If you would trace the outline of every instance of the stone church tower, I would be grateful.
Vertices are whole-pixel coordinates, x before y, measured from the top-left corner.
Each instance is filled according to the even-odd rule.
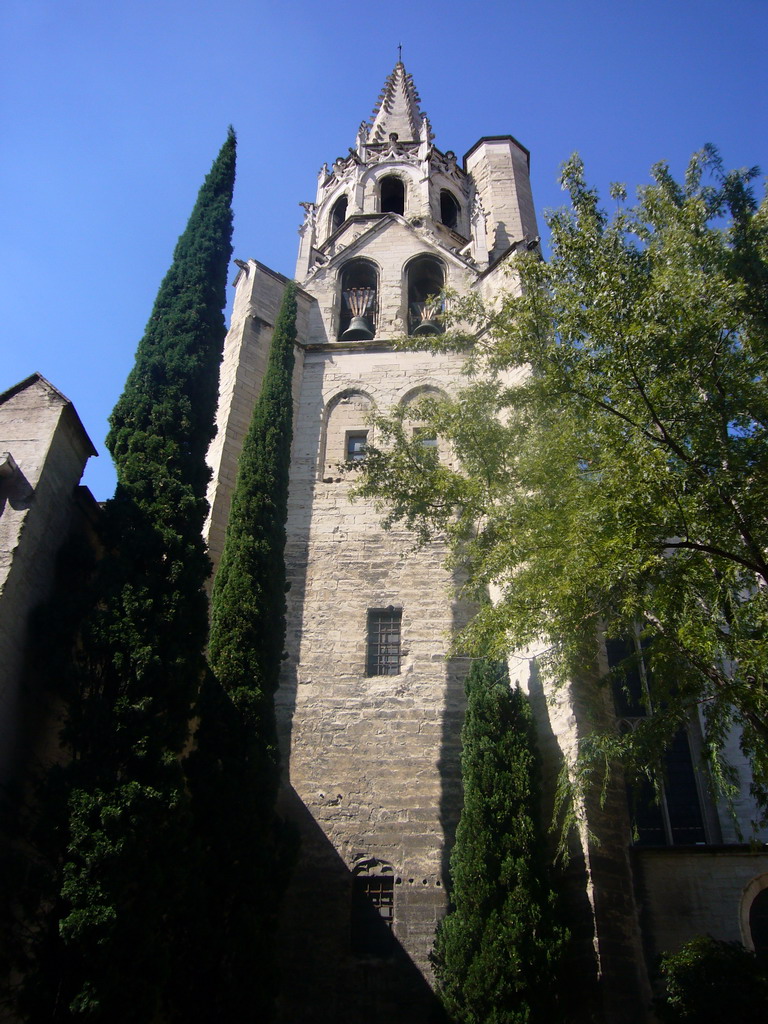
[[[444,288],[491,302],[516,283],[506,272],[513,253],[539,244],[525,150],[511,135],[481,138],[462,160],[437,148],[410,76],[399,61],[349,153],[319,171],[315,201],[305,203],[297,268],[299,314],[286,560],[290,583],[285,666],[277,699],[284,768],[283,811],[301,833],[301,850],[281,916],[277,961],[282,970],[279,1024],[429,1024],[443,1019],[431,986],[429,955],[438,921],[446,911],[447,860],[461,807],[459,753],[467,663],[447,656],[450,634],[472,611],[457,601],[440,543],[416,550],[406,530],[384,531],[373,504],[351,498],[355,468],[376,428],[370,414],[402,408],[405,422],[424,445],[439,446],[409,410],[422,394],[449,394],[461,384],[461,358],[396,349],[399,338],[440,332],[438,297]],[[562,888],[573,938],[570,956],[573,1019],[618,1024],[651,1022],[651,977],[658,954],[704,934],[768,953],[768,831],[758,827],[748,768],[734,733],[724,752],[739,777],[730,806],[713,796],[702,761],[702,725],[694,713],[671,743],[655,799],[628,795],[618,769],[605,793],[585,794]],[[99,508],[76,483],[93,448],[70,402],[37,373],[0,395],[0,780],[17,758],[30,755],[32,736],[49,736],[54,711],[23,686],[26,615],[49,591],[57,547],[71,529],[91,539]],[[260,386],[286,278],[253,260],[239,261],[233,312],[221,371],[217,437],[208,455],[213,470],[207,538],[214,564],[221,554],[239,455]],[[510,660],[513,678],[530,694],[547,787],[591,729],[633,728],[642,717],[642,648],[629,637],[604,643],[596,670],[554,691],[537,671],[536,651],[520,652]],[[598,678],[633,652],[635,667],[618,694]]]
[[[353,474],[339,465],[361,457],[371,430],[370,413],[408,405],[424,394],[450,392],[459,379],[460,357],[396,351],[392,344],[407,335],[439,331],[431,298],[446,287],[463,294],[475,290],[487,298],[509,283],[503,271],[509,254],[538,240],[528,172],[529,153],[511,136],[482,138],[460,163],[454,152],[438,150],[411,77],[399,61],[386,81],[370,122],[361,124],[350,152],[319,171],[315,201],[306,203],[295,278],[300,286],[294,429],[286,558],[290,582],[285,672],[277,699],[286,786],[286,810],[302,827],[302,861],[287,902],[283,959],[292,990],[283,997],[284,1022],[428,1021],[433,1011],[428,958],[436,925],[446,908],[447,846],[456,826],[461,801],[458,757],[466,663],[446,658],[450,633],[467,615],[455,601],[440,544],[415,552],[409,533],[383,530],[372,503],[349,500]],[[222,370],[218,435],[210,454],[214,475],[208,536],[214,562],[220,557],[238,455],[258,390],[285,278],[253,260],[239,263],[235,302]]]
[[[425,445],[437,445],[407,410],[421,395],[450,393],[460,385],[461,357],[396,350],[402,337],[440,332],[438,296],[444,288],[491,302],[515,283],[506,271],[512,254],[539,244],[526,149],[510,136],[482,137],[459,162],[453,152],[438,149],[412,80],[400,61],[387,79],[370,122],[360,124],[353,149],[319,172],[315,201],[306,203],[297,266],[299,316],[286,561],[290,583],[285,668],[277,698],[284,767],[283,811],[301,830],[301,855],[282,912],[279,958],[284,978],[280,1000],[280,1024],[424,1024],[442,1019],[431,985],[429,955],[437,923],[446,910],[447,861],[461,806],[459,743],[467,664],[447,657],[450,633],[471,613],[456,600],[439,542],[415,551],[411,534],[382,530],[380,513],[368,502],[350,499],[355,470],[342,468],[360,458],[374,428],[370,414],[400,408]],[[649,975],[658,954],[702,934],[768,948],[768,854],[764,845],[743,842],[752,833],[748,772],[734,742],[731,759],[743,772],[736,817],[713,799],[700,764],[701,724],[692,720],[671,749],[660,799],[635,821],[618,771],[604,799],[587,794],[563,888],[571,919],[574,1004],[586,996],[588,1019],[617,1024],[641,1024],[652,1019]],[[253,260],[237,261],[236,295],[221,373],[217,436],[208,456],[213,469],[207,537],[214,564],[220,557],[241,446],[258,393],[286,278]],[[535,651],[511,660],[512,675],[531,696],[548,787],[591,728],[620,728],[628,713],[597,677],[579,679],[554,693],[537,674]],[[608,646],[601,653],[600,673],[619,655]]]

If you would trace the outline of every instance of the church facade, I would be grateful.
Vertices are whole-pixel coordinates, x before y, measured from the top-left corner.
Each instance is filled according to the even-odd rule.
[[[539,242],[528,173],[528,152],[511,136],[481,139],[461,164],[454,153],[438,150],[409,73],[400,62],[389,77],[370,123],[361,124],[349,155],[320,170],[315,201],[306,203],[295,278],[301,287],[286,561],[289,578],[286,669],[277,698],[288,799],[303,823],[302,862],[288,898],[286,952],[309,990],[324,993],[316,1020],[374,1020],[366,985],[376,984],[379,1019],[426,1021],[431,1002],[429,955],[438,921],[446,909],[447,856],[460,811],[459,738],[463,714],[466,661],[446,657],[451,633],[470,612],[455,599],[440,543],[417,551],[407,531],[385,531],[372,502],[350,500],[355,472],[341,467],[361,457],[374,429],[370,414],[409,406],[426,394],[449,394],[460,378],[461,357],[395,350],[398,338],[438,331],[434,300],[444,288],[491,297],[504,286],[506,258],[519,247]],[[209,544],[214,563],[221,550],[238,449],[247,426],[284,280],[253,260],[240,264],[231,329],[225,346],[217,437],[210,454],[214,476],[210,493]],[[295,993],[296,1003],[285,1007],[285,1020],[310,1020],[306,994]],[[406,1001],[398,993],[401,983],[412,993]]]
[[[512,254],[539,245],[527,150],[511,135],[481,138],[460,162],[452,151],[438,149],[411,77],[400,61],[387,79],[370,120],[361,124],[349,154],[320,169],[315,199],[304,206],[296,273],[300,288],[293,444],[286,557],[290,583],[285,670],[277,700],[285,775],[284,810],[302,829],[302,857],[286,901],[280,955],[291,984],[282,997],[282,1021],[423,1021],[440,1018],[431,991],[429,956],[437,923],[445,912],[448,857],[460,810],[459,742],[466,662],[447,657],[449,635],[472,611],[457,601],[439,542],[418,550],[405,530],[383,531],[380,512],[370,502],[351,499],[355,463],[376,428],[371,416],[401,407],[415,434],[420,426],[407,407],[423,395],[449,393],[460,385],[460,356],[398,350],[397,339],[439,331],[437,297],[444,288],[491,302],[516,285],[507,268]],[[604,802],[587,797],[563,887],[574,934],[573,955],[585,1000],[603,1019],[625,1023],[648,1020],[654,956],[701,933],[751,944],[750,903],[768,884],[766,847],[743,845],[752,811],[745,789],[739,833],[728,811],[714,801],[696,764],[701,737],[697,722],[679,743],[663,804],[638,826],[618,778]],[[254,260],[239,261],[234,308],[222,367],[217,436],[209,456],[213,471],[208,538],[214,564],[221,553],[239,449],[255,400],[285,279]],[[548,789],[589,728],[620,726],[621,710],[597,679],[583,679],[553,693],[537,673],[534,651],[509,663],[515,680],[529,693],[536,713]],[[604,650],[602,672],[618,653]]]

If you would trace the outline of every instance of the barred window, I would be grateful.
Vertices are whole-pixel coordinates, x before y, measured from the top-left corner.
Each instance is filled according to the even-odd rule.
[[[367,676],[399,674],[401,657],[401,627],[402,611],[391,606],[385,609],[371,609],[368,613],[368,631]]]
[[[395,943],[393,934],[394,912],[394,875],[392,866],[384,862],[372,860],[356,869],[353,878],[351,929],[352,952],[357,956],[364,957],[386,958],[394,953]]]

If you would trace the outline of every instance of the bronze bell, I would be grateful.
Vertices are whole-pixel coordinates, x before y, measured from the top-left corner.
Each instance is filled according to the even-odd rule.
[[[412,335],[434,335],[442,333],[441,325],[435,319],[425,319],[413,330]]]
[[[352,316],[349,327],[345,330],[341,336],[341,340],[370,340],[374,337],[374,333],[365,317],[361,316]]]

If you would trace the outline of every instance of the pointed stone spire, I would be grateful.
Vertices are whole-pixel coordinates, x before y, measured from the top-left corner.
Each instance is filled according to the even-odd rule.
[[[372,115],[372,124],[367,140],[369,144],[386,143],[392,133],[397,133],[399,142],[414,142],[419,141],[424,116],[419,107],[420,99],[414,85],[412,77],[405,69],[402,61],[398,60],[392,72],[387,79]]]

